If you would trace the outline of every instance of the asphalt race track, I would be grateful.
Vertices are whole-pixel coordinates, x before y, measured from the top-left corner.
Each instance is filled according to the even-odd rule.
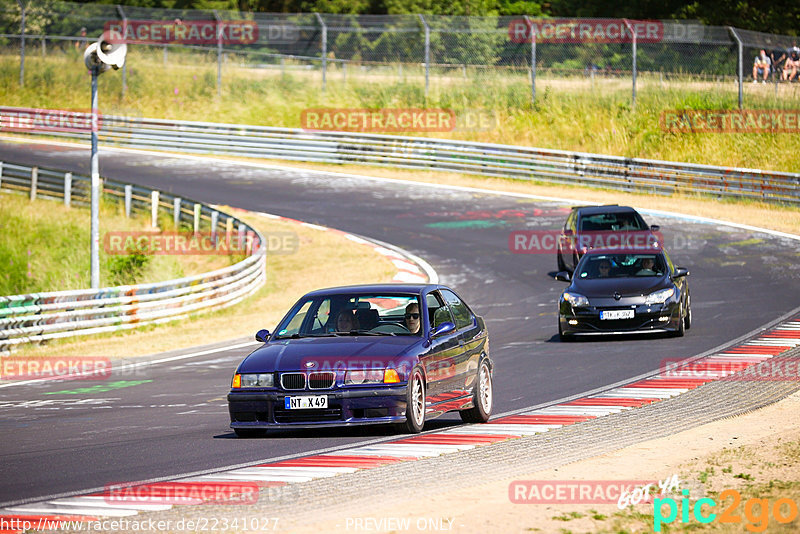
[[[797,242],[743,230],[644,214],[649,223],[660,224],[671,256],[678,265],[689,268],[694,321],[685,338],[633,337],[558,343],[555,300],[566,285],[553,279],[556,261],[553,254],[513,254],[509,248],[509,234],[515,230],[552,230],[562,226],[569,205],[507,196],[289,170],[271,170],[227,162],[101,151],[101,175],[117,181],[137,183],[194,199],[276,214],[363,235],[397,245],[426,259],[438,271],[442,283],[452,285],[489,324],[492,356],[495,362],[495,414],[540,404],[623,380],[658,368],[662,360],[693,356],[734,339],[797,307],[800,294],[800,267],[797,261]],[[348,429],[278,433],[263,439],[235,439],[229,428],[225,398],[233,369],[249,349],[244,347],[137,369],[103,381],[56,382],[0,388],[0,430],[5,434],[0,459],[0,505],[100,487],[113,483],[169,477],[393,436],[391,430],[382,428]],[[88,173],[89,149],[0,142],[0,160]],[[434,421],[429,428],[461,423],[456,415]]]

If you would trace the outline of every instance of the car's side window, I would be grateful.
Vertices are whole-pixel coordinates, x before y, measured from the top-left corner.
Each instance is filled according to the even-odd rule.
[[[473,325],[473,318],[471,313],[464,303],[453,293],[447,290],[442,290],[441,293],[449,307],[455,320],[455,324],[458,329],[464,328]]]
[[[576,216],[576,211],[574,210],[572,211],[571,211],[565,223],[565,230],[575,230]]]
[[[426,295],[426,304],[428,309],[429,319],[432,328],[436,328],[440,324],[445,322],[452,321],[449,311],[442,298],[438,294],[438,292],[431,292]]]

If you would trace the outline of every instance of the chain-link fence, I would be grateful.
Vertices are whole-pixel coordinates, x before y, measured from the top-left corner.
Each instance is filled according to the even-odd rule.
[[[402,83],[425,96],[432,90],[442,91],[452,86],[468,84],[507,92],[522,101],[535,100],[537,89],[583,89],[594,92],[628,86],[635,105],[637,90],[679,82],[699,84],[704,89],[739,92],[739,107],[743,106],[755,57],[764,48],[774,61],[765,78],[760,70],[757,81],[775,84],[775,95],[796,38],[723,27],[711,27],[688,21],[636,21],[620,19],[536,19],[525,17],[466,17],[419,15],[341,15],[254,13],[214,10],[185,10],[58,2],[50,0],[0,0],[0,54],[20,56],[20,84],[24,84],[25,56],[80,53],[106,30],[116,30],[135,50],[154,54],[166,63],[201,61],[216,63],[218,93],[223,86],[227,64],[256,69],[301,73],[324,91],[330,83],[346,83],[362,79]]]

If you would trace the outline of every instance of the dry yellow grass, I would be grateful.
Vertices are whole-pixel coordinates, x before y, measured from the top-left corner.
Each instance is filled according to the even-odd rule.
[[[89,355],[116,358],[138,356],[222,341],[245,336],[250,338],[261,328],[273,329],[278,321],[295,301],[306,292],[323,287],[361,283],[388,282],[397,270],[386,257],[378,254],[369,246],[355,243],[338,233],[314,229],[295,223],[236,213],[242,218],[263,232],[297,232],[300,246],[295,254],[272,254],[267,261],[267,284],[242,302],[233,307],[158,326],[146,326],[134,331],[96,336],[84,336],[67,341],[23,349],[14,357],[65,356]]]

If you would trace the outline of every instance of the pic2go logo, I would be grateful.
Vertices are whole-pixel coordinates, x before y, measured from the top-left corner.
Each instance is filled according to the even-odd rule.
[[[702,498],[697,500],[692,507],[689,498],[689,490],[682,490],[683,497],[680,501],[680,507],[674,498],[654,498],[653,532],[662,532],[662,525],[673,523],[680,513],[682,523],[690,523],[690,513],[698,523],[707,524],[717,520],[721,523],[742,523],[742,516],[736,513],[741,502],[741,495],[736,489],[727,489],[720,493],[719,498],[721,503],[732,497],[732,502],[719,515],[712,512],[717,506],[717,502],[710,498]],[[770,500],[762,498],[749,498],[744,505],[744,516],[748,523],[744,526],[748,532],[763,532],[769,527],[770,514],[779,524],[786,524],[795,520],[798,515],[798,506],[792,499],[786,498],[777,499],[770,507]],[[664,515],[665,507],[667,511]]]

